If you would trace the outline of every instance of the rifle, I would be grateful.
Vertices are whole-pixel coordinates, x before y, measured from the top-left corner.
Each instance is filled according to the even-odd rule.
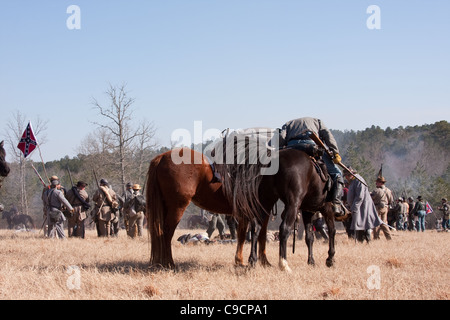
[[[48,186],[47,186],[42,178],[32,163],[31,165],[33,169],[37,175],[39,179],[45,188],[48,188]]]
[[[313,132],[311,132],[310,137],[313,141],[325,150],[332,160],[334,158],[333,154],[331,152],[325,145],[319,137]],[[341,162],[336,163],[348,172],[356,179],[360,182],[367,187],[368,187],[368,185],[354,174],[350,169]]]
[[[101,190],[99,182],[97,178],[97,176],[94,168],[93,171],[94,178],[96,182],[98,189],[99,193],[100,193],[104,194],[104,198],[100,207],[97,214],[99,214],[104,205],[107,198],[103,191]]]
[[[72,188],[76,187],[75,186],[73,182],[70,170],[68,166],[66,167],[68,168],[66,168],[68,172]]]

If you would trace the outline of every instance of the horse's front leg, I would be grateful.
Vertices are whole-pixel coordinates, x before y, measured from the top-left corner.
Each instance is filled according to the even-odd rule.
[[[332,209],[331,204],[327,203],[323,212],[322,213],[325,218],[326,224],[327,224],[329,239],[329,244],[328,257],[326,260],[326,265],[329,267],[333,266],[334,262],[335,250],[335,239],[336,231],[334,219],[335,219],[334,213]]]
[[[244,266],[243,259],[243,247],[245,242],[248,224],[248,220],[247,220],[243,218],[239,218],[238,225],[237,236],[238,240],[237,243],[237,247],[235,257],[235,264],[238,266]]]
[[[311,265],[315,265],[315,263],[313,255],[313,250],[314,236],[312,220],[313,213],[311,212],[303,211],[302,214],[305,230],[305,240],[308,250],[308,264]]]

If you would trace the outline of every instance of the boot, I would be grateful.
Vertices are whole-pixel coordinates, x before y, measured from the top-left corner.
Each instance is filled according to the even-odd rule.
[[[341,201],[341,199],[343,195],[343,189],[344,181],[341,175],[335,175],[333,178],[333,184],[330,193],[330,199],[333,205],[333,209],[335,216],[339,217],[345,215],[345,210],[343,205]]]

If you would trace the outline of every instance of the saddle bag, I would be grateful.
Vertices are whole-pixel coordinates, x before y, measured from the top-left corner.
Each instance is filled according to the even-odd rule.
[[[59,209],[55,208],[52,207],[48,212],[48,217],[49,215],[50,222],[57,222],[63,214]]]

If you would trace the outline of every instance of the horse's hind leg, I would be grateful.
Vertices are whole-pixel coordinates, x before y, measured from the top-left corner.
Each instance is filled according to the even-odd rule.
[[[303,211],[302,214],[305,230],[305,240],[308,250],[308,264],[311,265],[315,265],[315,263],[313,255],[313,249],[314,235],[313,230],[312,219],[313,213],[311,212]]]
[[[263,222],[261,230],[259,236],[258,240],[259,244],[259,259],[261,264],[265,267],[271,267],[271,265],[268,260],[267,258],[266,251],[267,229],[270,216],[268,215],[267,215]]]
[[[257,259],[257,246],[258,240],[262,226],[255,218],[251,223],[251,250],[249,258],[249,264],[252,268],[256,265]]]
[[[166,216],[164,223],[163,244],[164,242],[162,253],[161,252],[162,257],[161,261],[162,266],[172,269],[174,269],[175,265],[172,254],[172,246],[171,244],[173,236],[177,226],[180,221],[187,206],[187,204],[183,204],[178,207],[169,208],[168,213]]]
[[[248,224],[248,220],[241,218],[240,218],[238,222],[237,239],[238,237],[237,247],[235,257],[235,264],[238,266],[244,266],[243,259],[243,247],[245,242]]]

